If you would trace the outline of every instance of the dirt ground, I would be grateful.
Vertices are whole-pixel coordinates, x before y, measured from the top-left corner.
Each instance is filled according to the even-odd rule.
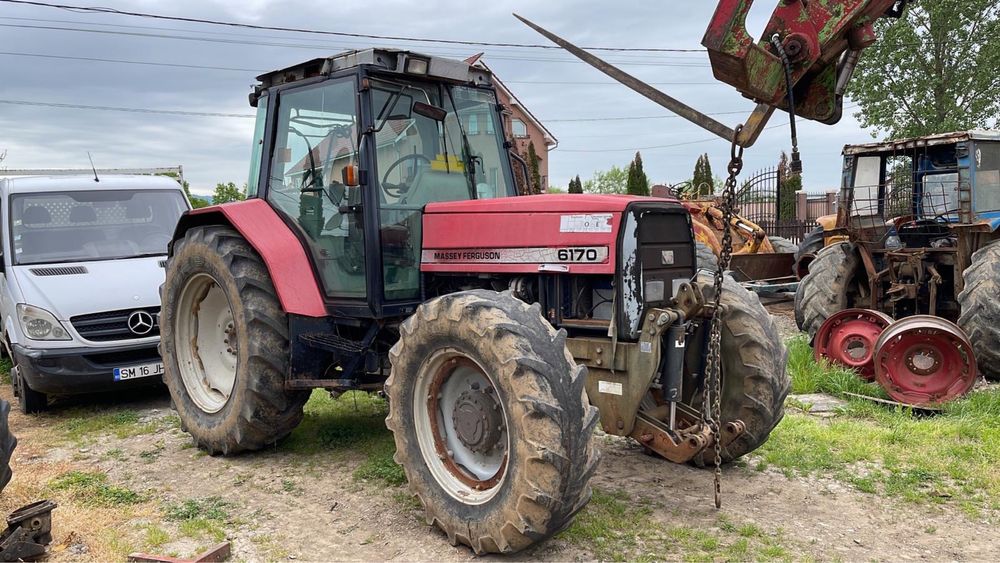
[[[160,432],[121,438],[105,436],[80,448],[79,443],[47,444],[52,418],[11,416],[20,440],[14,463],[15,478],[0,504],[7,511],[28,500],[24,482],[71,471],[106,472],[110,482],[155,496],[160,502],[217,496],[226,499],[234,516],[224,535],[234,543],[234,560],[472,560],[469,550],[449,546],[441,535],[425,525],[399,488],[360,483],[350,477],[359,462],[353,455],[320,455],[302,459],[286,453],[267,452],[230,458],[209,457],[192,448],[189,438],[173,424],[167,395],[161,390],[152,397],[123,397],[127,408],[141,413],[140,423],[163,424]],[[717,529],[722,519],[742,524],[751,523],[766,533],[780,535],[791,560],[995,560],[1000,554],[1000,543],[991,524],[972,522],[956,508],[916,506],[851,491],[836,482],[819,479],[789,479],[780,474],[733,467],[724,472],[724,508],[718,513],[711,503],[711,472],[675,465],[647,456],[627,441],[602,436],[603,458],[594,482],[596,489],[625,491],[651,508],[650,517],[667,525],[683,524],[694,528]],[[101,560],[109,555],[95,548],[103,534],[117,530],[124,536],[156,517],[148,510],[130,511],[130,521],[117,521],[114,509],[97,522],[82,520],[72,500],[54,512],[53,560]],[[595,554],[569,540],[557,538],[517,557],[532,560],[592,560]],[[214,542],[181,538],[167,542],[159,552],[189,555]],[[10,399],[7,387],[0,394]]]
[[[467,548],[449,546],[442,535],[422,522],[419,511],[403,488],[377,480],[358,480],[356,470],[366,459],[359,447],[303,452],[276,450],[228,458],[208,456],[193,447],[190,438],[180,430],[164,389],[118,396],[87,397],[54,407],[54,413],[29,418],[12,412],[11,425],[20,440],[14,458],[14,478],[0,500],[4,513],[46,495],[60,503],[55,512],[51,561],[114,560],[135,549],[189,557],[222,539],[233,541],[233,560],[467,560],[475,558]],[[818,477],[790,477],[772,470],[757,471],[754,458],[724,471],[722,511],[713,508],[711,471],[668,463],[648,456],[628,440],[599,436],[603,457],[593,484],[596,491],[624,494],[626,506],[611,512],[611,524],[641,510],[641,523],[616,535],[621,545],[606,540],[607,531],[568,532],[516,557],[520,560],[577,561],[619,557],[618,546],[640,544],[651,536],[637,529],[650,521],[680,538],[676,528],[716,534],[702,543],[710,547],[730,529],[750,530],[781,545],[776,550],[742,557],[791,560],[997,560],[1000,556],[994,513],[970,515],[954,504],[914,504],[856,491],[840,481]],[[670,552],[629,550],[625,558],[722,560],[742,558],[711,550],[694,557],[681,545]],[[784,337],[796,333],[789,303],[771,305]],[[178,523],[169,519],[179,506],[197,507],[208,514]],[[319,434],[337,431],[337,418],[306,420]],[[67,478],[103,474],[102,480],[73,490]],[[220,503],[226,515],[211,517],[206,498]],[[105,417],[108,427],[94,427],[81,413]],[[0,394],[11,401],[9,385]],[[134,418],[118,420],[123,412]],[[379,420],[371,426],[381,433]]]

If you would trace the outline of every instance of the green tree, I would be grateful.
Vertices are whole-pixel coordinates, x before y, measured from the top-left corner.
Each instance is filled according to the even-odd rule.
[[[530,193],[535,194],[541,193],[542,189],[541,187],[542,183],[540,171],[540,160],[533,142],[529,142],[525,158],[528,165],[530,178]]]
[[[584,190],[579,174],[573,179],[571,179],[570,184],[568,190],[569,193],[578,194],[582,194]]]
[[[227,183],[218,183],[213,194],[213,204],[220,204],[238,201],[242,201],[246,199],[246,187],[239,188],[232,182]]]
[[[1000,51],[1000,4],[995,0],[935,0],[909,4],[903,20],[880,19],[875,24],[880,41],[864,51],[848,95],[859,104],[860,112],[856,114],[863,127],[872,129],[873,137],[906,138],[976,128],[995,128],[1000,126]]]
[[[607,171],[595,171],[593,178],[583,183],[583,190],[588,193],[603,194],[621,194],[626,193],[628,175],[625,170],[617,166],[613,166]]]
[[[631,195],[649,196],[650,192],[649,181],[643,169],[643,164],[641,154],[637,152],[634,159],[629,165],[626,192]]]
[[[802,189],[802,178],[800,174],[792,173],[790,169],[790,163],[788,155],[782,150],[780,157],[778,170],[779,194],[779,202],[778,217],[783,220],[796,219],[797,214],[796,209],[796,193]]]
[[[708,154],[706,153],[698,157],[691,182],[691,193],[695,199],[711,196],[715,190],[715,182],[710,163]]]

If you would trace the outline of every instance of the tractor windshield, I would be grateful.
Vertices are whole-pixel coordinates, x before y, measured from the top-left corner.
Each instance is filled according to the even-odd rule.
[[[492,91],[468,87],[405,81],[372,79],[372,104],[381,205],[380,216],[384,293],[387,300],[415,299],[419,297],[419,264],[421,237],[421,211],[428,203],[504,197],[514,195],[495,95]]]

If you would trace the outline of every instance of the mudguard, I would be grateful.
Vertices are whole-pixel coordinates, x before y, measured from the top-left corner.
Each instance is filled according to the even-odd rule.
[[[185,236],[186,231],[194,227],[209,225],[229,225],[238,231],[260,255],[267,267],[285,313],[314,317],[324,317],[328,315],[324,302],[321,288],[302,243],[291,229],[265,201],[256,198],[245,201],[207,207],[190,211],[182,216],[176,228],[173,240],[177,241]],[[173,256],[173,243],[169,254]]]

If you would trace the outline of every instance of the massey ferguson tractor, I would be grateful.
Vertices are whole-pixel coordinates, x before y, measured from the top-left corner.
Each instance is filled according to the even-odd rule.
[[[593,430],[630,438],[671,462],[719,465],[760,447],[781,417],[790,382],[785,372],[786,353],[769,315],[757,299],[720,272],[697,272],[690,214],[677,200],[621,196],[557,195],[515,197],[515,168],[502,127],[502,115],[489,72],[460,62],[398,50],[371,49],[318,59],[263,75],[249,100],[257,112],[247,201],[193,211],[182,217],[173,240],[162,295],[161,339],[166,381],[183,426],[199,446],[214,454],[232,454],[268,447],[289,434],[301,420],[311,389],[385,391],[399,462],[430,521],[454,544],[466,544],[476,552],[517,552],[564,529],[590,498],[589,482],[599,461]],[[796,18],[776,17],[772,32],[806,44],[790,85],[839,62],[848,42],[842,38],[886,10],[885,2],[831,1],[800,6]],[[743,28],[739,12],[751,2],[723,2],[706,42],[711,53],[779,60],[764,43],[750,47],[745,31],[723,49],[716,41]],[[752,144],[754,132],[786,95],[781,88],[766,99],[738,146]],[[738,132],[716,124],[732,143]],[[845,10],[828,11],[824,4],[844,4]],[[816,17],[812,29],[801,18]]]

